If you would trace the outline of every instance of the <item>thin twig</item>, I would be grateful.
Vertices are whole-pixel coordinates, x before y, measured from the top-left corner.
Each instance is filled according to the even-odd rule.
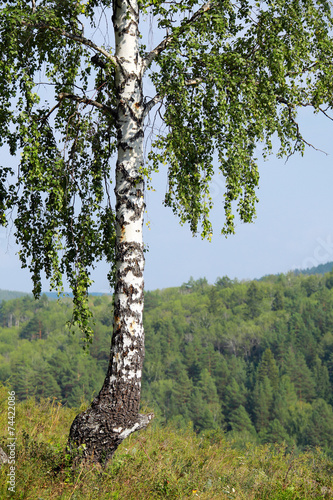
[[[145,449],[140,439],[138,437],[138,441],[144,452],[150,462],[151,462],[151,459]]]
[[[331,117],[331,116],[327,114],[326,110],[323,110],[323,109],[319,107],[320,108],[318,108],[321,113],[322,113],[328,118],[332,121],[333,121],[333,117]]]
[[[56,109],[60,106],[61,102],[60,100],[51,110],[50,109],[46,116],[45,116],[40,119],[41,122],[45,122],[53,112]]]
[[[82,44],[91,48],[97,52],[101,53],[103,55],[112,62],[114,66],[118,66],[117,58],[110,54],[109,52],[93,43],[91,40],[79,35],[72,34],[62,29],[56,28],[52,26],[42,23],[34,24],[30,24],[24,21],[21,21],[24,26],[34,29],[45,29],[51,31],[78,42]]]
[[[165,37],[153,50],[149,52],[147,56],[144,58],[142,66],[142,72],[143,74],[157,56],[170,45],[174,38],[174,34],[172,33]],[[201,7],[196,13],[194,13],[192,17],[185,22],[178,31],[177,36],[185,31],[187,27],[193,23],[199,18],[206,12],[211,9],[213,5],[213,1],[209,1]]]
[[[116,111],[112,108],[87,97],[83,97],[77,96],[73,94],[63,92],[58,95],[59,102],[65,98],[70,99],[79,103],[89,104],[94,106],[99,109],[110,114],[114,117],[115,117]]]

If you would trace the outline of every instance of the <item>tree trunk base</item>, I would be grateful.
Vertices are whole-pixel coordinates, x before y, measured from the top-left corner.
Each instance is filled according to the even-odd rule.
[[[146,415],[138,414],[135,422],[125,422],[122,424],[100,406],[92,406],[85,411],[77,415],[72,424],[70,430],[67,449],[73,457],[73,465],[75,466],[81,463],[97,463],[105,467],[123,440],[136,431],[146,428],[154,416],[153,412]]]

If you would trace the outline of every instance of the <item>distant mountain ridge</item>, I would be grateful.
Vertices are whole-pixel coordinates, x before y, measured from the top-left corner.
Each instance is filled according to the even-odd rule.
[[[17,291],[1,290],[0,288],[0,302],[14,299],[25,296],[32,296],[32,293],[26,292]],[[42,295],[46,295],[50,300],[55,300],[59,297],[58,296],[57,292],[42,292]],[[91,296],[97,297],[95,296],[111,295],[111,293],[108,294],[103,292],[92,292],[88,294]],[[68,297],[72,298],[74,293],[70,292],[65,292],[63,295],[64,297]]]
[[[333,261],[322,264],[315,267],[304,269],[296,269],[290,272],[296,275],[304,274],[302,275],[325,274],[331,272],[333,269]],[[4,290],[0,289],[0,302],[4,300],[9,300],[21,297],[27,295],[33,295],[27,292],[13,291]],[[57,292],[43,292],[49,299],[54,300],[58,298]],[[111,293],[93,292],[88,295],[95,296],[111,295]],[[72,298],[73,296],[72,292],[65,292],[64,295]],[[264,276],[258,280],[265,278],[267,276]],[[278,274],[284,274],[283,272]]]
[[[27,295],[33,295],[30,293],[17,291],[1,290],[0,288],[0,302],[5,300],[5,301],[14,299]]]
[[[304,269],[297,269],[293,270],[293,273],[297,275],[302,274],[306,275],[321,274],[325,274],[332,271],[333,267],[333,262],[326,262],[328,263],[318,265],[318,266],[310,268]]]
[[[52,300],[52,299],[56,300],[58,297],[58,293],[56,292],[43,292],[48,298]],[[99,292],[91,292],[90,291],[89,296],[97,297],[98,296],[111,295],[111,293]],[[65,293],[60,296],[63,296],[73,298],[73,293],[71,292],[63,292]]]

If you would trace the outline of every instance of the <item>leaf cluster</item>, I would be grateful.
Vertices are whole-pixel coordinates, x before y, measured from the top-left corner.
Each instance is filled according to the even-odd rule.
[[[89,337],[88,319],[91,315],[87,307],[87,289],[90,283],[90,270],[99,259],[106,258],[109,263],[114,263],[114,215],[110,198],[110,159],[115,151],[116,134],[112,115],[87,106],[87,100],[65,99],[66,95],[91,95],[98,104],[110,106],[114,103],[114,75],[106,63],[104,71],[91,65],[91,54],[85,45],[72,38],[83,38],[83,13],[89,21],[95,2],[89,2],[84,7],[81,2],[68,0],[60,2],[40,1],[34,13],[28,2],[7,2],[0,11],[0,126],[2,131],[0,145],[13,156],[21,155],[17,172],[2,164],[0,182],[1,218],[3,226],[13,212],[16,239],[21,248],[20,256],[23,267],[29,267],[34,285],[33,292],[37,298],[41,291],[41,271],[45,272],[52,288],[61,291],[63,277],[66,273],[75,297],[74,322],[78,322]]]
[[[220,171],[225,178],[224,206],[226,221],[222,231],[226,235],[234,232],[234,209],[236,204],[241,221],[250,222],[255,217],[256,191],[259,181],[257,161],[257,145],[262,144],[265,157],[272,152],[272,140],[277,136],[281,145],[277,155],[284,156],[297,151],[303,152],[306,141],[302,136],[297,120],[298,108],[311,105],[315,111],[326,112],[331,105],[331,92],[333,44],[331,35],[332,19],[329,4],[325,1],[269,1],[264,3],[244,1],[236,4],[229,2],[208,2],[210,8],[200,16],[190,18],[194,3],[185,6],[189,13],[175,28],[171,12],[164,12],[165,18],[164,26],[171,30],[171,41],[156,59],[157,69],[152,71],[152,78],[165,107],[164,119],[168,130],[167,135],[158,137],[150,157],[156,170],[161,163],[168,165],[169,185],[164,204],[171,207],[183,223],[189,222],[192,232],[196,233],[201,226],[202,237],[210,237],[212,232],[209,214],[213,204],[209,191],[217,156]],[[181,17],[182,7],[175,1],[173,7]],[[197,8],[201,3],[195,2]]]

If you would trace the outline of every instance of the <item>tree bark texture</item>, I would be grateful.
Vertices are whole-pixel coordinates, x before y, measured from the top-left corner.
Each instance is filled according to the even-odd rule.
[[[85,459],[104,464],[110,459],[120,443],[133,432],[147,426],[153,415],[139,415],[142,368],[144,353],[144,332],[142,318],[143,314],[144,260],[142,232],[144,209],[144,183],[141,172],[143,161],[143,116],[142,63],[138,48],[138,33],[139,10],[136,1],[125,1],[117,0],[114,4],[113,22],[116,44],[115,56],[117,61],[116,78],[117,105],[116,116],[118,138],[118,153],[115,190],[116,200],[116,277],[113,333],[109,366],[102,389],[87,410],[76,417],[71,427],[69,439],[69,448],[78,447]]]

